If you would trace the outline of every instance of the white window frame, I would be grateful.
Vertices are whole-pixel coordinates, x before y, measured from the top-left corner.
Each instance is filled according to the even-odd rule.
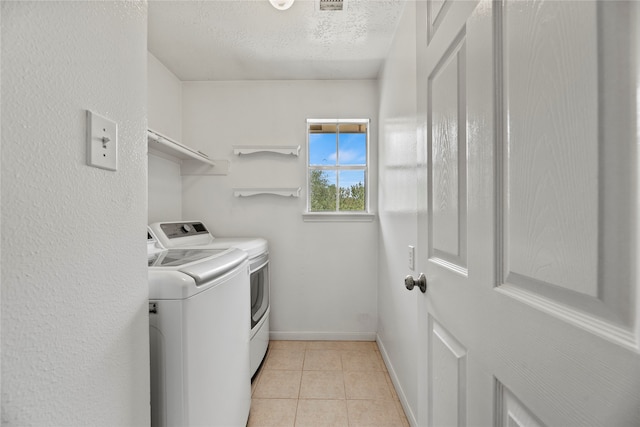
[[[370,184],[370,154],[371,150],[370,131],[371,122],[370,119],[307,119],[306,134],[306,146],[307,150],[306,167],[306,211],[303,215],[304,221],[373,221],[375,215],[371,213],[370,206],[371,193]],[[310,133],[309,130],[312,124],[366,124],[366,163],[365,167],[352,165],[320,166],[311,166],[310,161],[309,138]],[[365,211],[325,211],[319,212],[310,210],[311,205],[310,176],[312,170],[330,170],[334,171],[355,170],[364,170],[365,198]],[[336,207],[339,207],[339,199],[336,202]],[[339,189],[339,180],[336,184]],[[339,157],[339,151],[335,152]],[[339,198],[339,192],[335,197]]]

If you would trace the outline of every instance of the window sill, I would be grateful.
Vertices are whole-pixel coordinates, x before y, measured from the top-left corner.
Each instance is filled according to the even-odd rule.
[[[372,213],[324,213],[314,212],[312,213],[303,213],[303,221],[306,222],[370,222],[375,221],[376,215]]]

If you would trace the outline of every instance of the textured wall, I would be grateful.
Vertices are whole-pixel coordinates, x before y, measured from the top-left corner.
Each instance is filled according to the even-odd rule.
[[[173,73],[169,70],[149,52],[147,61],[148,67],[148,127],[179,142],[182,142],[182,84]],[[169,157],[156,151],[148,156],[148,222],[151,223],[170,219],[175,220],[181,219],[182,211],[182,183],[179,159]]]
[[[379,185],[379,210],[380,226],[378,280],[378,338],[390,368],[390,373],[405,407],[406,414],[415,426],[417,411],[417,381],[419,360],[425,360],[426,355],[419,355],[417,306],[418,291],[407,292],[402,281],[407,274],[418,274],[408,268],[408,244],[417,247],[417,192],[416,183],[417,153],[416,138],[416,19],[415,2],[408,1],[380,80]]]
[[[180,163],[176,160],[171,160],[164,156],[150,153],[148,156],[148,224],[169,220],[177,220],[182,219],[182,181]]]
[[[148,90],[147,98],[148,102],[148,124],[149,128],[161,133],[166,136],[175,140],[181,141],[182,133],[182,121],[181,117],[182,107],[182,82],[154,56],[148,52],[147,56],[148,78],[147,86]]]
[[[376,207],[377,123],[377,89],[375,80],[360,81],[268,81],[183,83],[183,137],[193,148],[201,150],[216,159],[227,158],[232,161],[230,174],[226,176],[193,176],[183,178],[183,216],[187,219],[203,219],[216,235],[237,236],[263,236],[269,240],[271,259],[271,330],[278,338],[374,338],[377,325],[377,222],[341,223],[324,222],[320,223],[303,222],[302,215],[306,208],[306,118],[371,118],[372,170],[372,207]],[[232,147],[236,144],[275,145],[299,145],[303,147],[300,157],[261,154],[240,157],[234,156]],[[233,197],[233,187],[299,187],[304,187],[301,198],[284,198],[276,196]]]
[[[147,291],[144,233],[146,221],[146,4],[137,2],[2,2],[2,123],[2,425],[112,426],[149,425],[149,385]],[[119,167],[116,173],[86,166],[85,108],[117,121],[119,142]]]

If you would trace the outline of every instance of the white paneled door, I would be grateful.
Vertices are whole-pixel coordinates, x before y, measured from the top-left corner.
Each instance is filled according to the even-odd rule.
[[[640,77],[640,1],[417,1],[418,55],[419,251],[418,268],[426,274],[429,287],[424,295],[415,289],[420,311],[421,347],[418,423],[423,426],[640,426],[640,370],[639,207]]]

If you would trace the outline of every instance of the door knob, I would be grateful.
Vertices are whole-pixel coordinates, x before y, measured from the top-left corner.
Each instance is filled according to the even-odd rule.
[[[410,275],[406,276],[405,281],[405,286],[408,290],[412,290],[416,285],[418,286],[422,293],[425,293],[427,289],[427,281],[426,276],[422,273],[421,272],[417,280],[417,281]]]

